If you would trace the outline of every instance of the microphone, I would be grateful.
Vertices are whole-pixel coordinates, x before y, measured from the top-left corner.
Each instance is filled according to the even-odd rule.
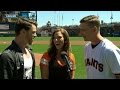
[[[68,71],[72,71],[71,70],[70,60],[68,60],[68,56],[66,52],[64,51],[62,51],[61,54],[61,58],[65,61],[68,68]]]

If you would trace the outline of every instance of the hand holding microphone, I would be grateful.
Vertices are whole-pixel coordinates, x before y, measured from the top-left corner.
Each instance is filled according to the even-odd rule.
[[[71,67],[70,60],[69,61],[68,56],[66,52],[64,51],[62,51],[61,54],[61,58],[65,61],[68,68],[68,71],[71,71]]]

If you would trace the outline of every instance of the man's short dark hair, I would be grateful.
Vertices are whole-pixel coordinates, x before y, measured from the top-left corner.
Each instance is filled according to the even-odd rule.
[[[15,29],[16,36],[19,35],[21,30],[24,29],[27,31],[28,30],[32,27],[32,23],[33,24],[37,27],[37,23],[34,21],[22,18],[18,18],[18,21],[16,22]]]

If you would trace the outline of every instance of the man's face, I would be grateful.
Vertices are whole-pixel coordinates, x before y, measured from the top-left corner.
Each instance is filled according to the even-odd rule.
[[[85,41],[91,41],[91,40],[93,36],[93,32],[92,28],[89,27],[87,23],[81,23],[80,26],[80,30],[79,34],[83,37]]]
[[[32,45],[33,39],[37,36],[36,31],[37,33],[37,28],[33,23],[31,29],[27,31],[26,38],[27,41],[29,45]]]

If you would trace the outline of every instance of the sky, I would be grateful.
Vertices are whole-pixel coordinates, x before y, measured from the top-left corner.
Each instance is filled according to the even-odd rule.
[[[56,25],[55,24],[59,26],[63,26],[68,25],[66,26],[73,25],[79,25],[79,23],[80,19],[81,19],[86,16],[89,15],[95,15],[99,16],[100,20],[104,20],[102,21],[106,23],[115,22],[120,22],[120,11],[37,11],[37,19],[38,27],[40,27],[44,25],[46,25],[47,22],[50,21],[52,26]],[[109,19],[111,18],[111,12],[112,14],[113,19]]]

